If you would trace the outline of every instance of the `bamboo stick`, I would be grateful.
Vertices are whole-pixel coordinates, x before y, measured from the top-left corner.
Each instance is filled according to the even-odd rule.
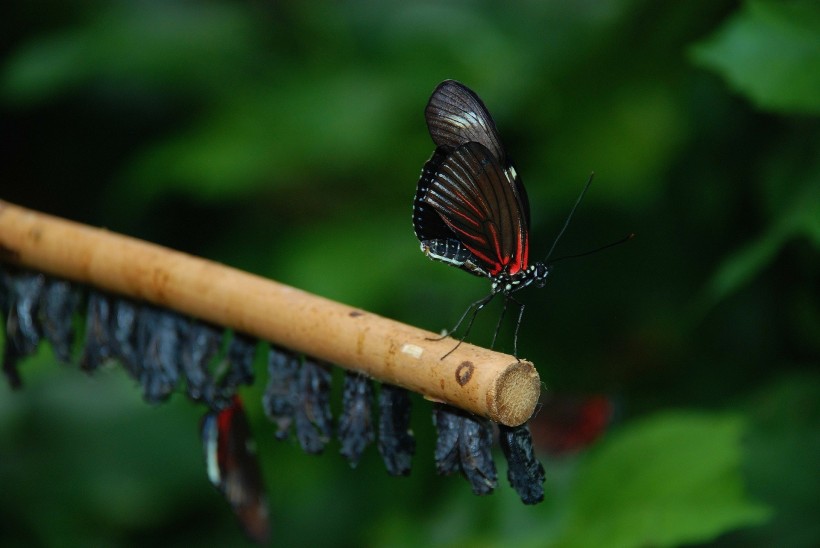
[[[428,340],[436,334],[339,303],[246,272],[123,235],[58,218],[0,201],[0,260],[145,301],[243,332],[281,346],[366,374],[379,381],[397,385],[422,394],[426,398],[451,404],[508,426],[522,425],[533,413],[541,390],[539,376],[532,363],[465,343],[444,359],[440,359],[454,344],[451,338],[440,341]]]

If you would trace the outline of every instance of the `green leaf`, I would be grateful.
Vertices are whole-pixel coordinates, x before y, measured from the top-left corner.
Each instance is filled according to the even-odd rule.
[[[781,225],[771,230],[758,239],[753,241],[729,256],[720,266],[708,285],[704,306],[708,308],[726,297],[746,284],[771,262],[783,244],[786,235]]]
[[[696,62],[721,74],[731,86],[764,109],[798,113],[820,113],[820,3],[813,0],[799,0],[784,2],[751,1],[714,35],[694,47],[692,53]]]
[[[666,546],[707,541],[736,528],[762,523],[768,519],[769,509],[746,498],[740,470],[741,458],[741,438],[745,425],[739,417],[711,415],[689,412],[668,412],[643,420],[617,433],[588,458],[579,471],[579,483],[570,504],[568,524],[557,546],[606,546],[611,547]]]
[[[701,309],[707,309],[747,283],[772,261],[786,241],[796,237],[806,237],[820,249],[820,177],[814,181],[810,181],[795,198],[789,207],[780,214],[777,222],[760,237],[729,256],[721,265],[711,280],[701,301]]]
[[[820,375],[807,370],[786,376],[760,390],[746,404],[750,425],[745,441],[747,458],[745,468],[750,492],[773,506],[775,511],[773,519],[762,527],[742,532],[738,536],[739,545],[778,546],[820,546],[820,522],[816,518],[816,509],[820,507],[820,475],[813,473],[820,458]]]
[[[264,85],[253,84],[244,89],[240,87],[208,111],[197,125],[188,131],[159,142],[142,153],[134,160],[124,178],[128,186],[140,193],[140,198],[148,198],[173,190],[182,190],[203,199],[222,200],[276,185],[294,184],[307,176],[357,176],[356,167],[362,165],[383,142],[386,135],[399,133],[399,129],[389,130],[389,126],[398,124],[390,118],[391,105],[386,99],[391,96],[377,78],[359,74],[302,81],[297,86],[279,77]]]
[[[9,101],[30,104],[46,100],[89,84],[105,90],[127,90],[136,95],[148,89],[163,89],[167,92],[178,93],[184,90],[196,89],[200,95],[231,87],[232,77],[251,51],[252,23],[246,12],[226,5],[210,5],[188,6],[175,3],[156,3],[149,10],[142,5],[117,4],[105,9],[79,26],[30,40],[14,51],[0,73],[0,94]]]

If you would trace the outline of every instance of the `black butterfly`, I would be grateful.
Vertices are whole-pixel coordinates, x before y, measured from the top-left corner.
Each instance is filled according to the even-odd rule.
[[[533,263],[529,262],[529,236],[530,214],[526,190],[502,145],[494,122],[481,99],[465,85],[453,80],[445,80],[435,89],[426,107],[425,114],[430,134],[437,148],[424,167],[416,191],[413,217],[415,233],[421,244],[421,250],[429,257],[491,280],[491,293],[468,308],[450,333],[458,328],[472,309],[473,313],[466,330],[465,337],[479,311],[500,293],[505,297],[504,310],[510,300],[520,307],[514,337],[514,353],[517,357],[517,335],[525,306],[512,297],[512,293],[532,284],[543,288],[552,267],[547,262],[572,215],[573,209],[545,260]],[[501,323],[500,318],[493,339],[493,345]]]

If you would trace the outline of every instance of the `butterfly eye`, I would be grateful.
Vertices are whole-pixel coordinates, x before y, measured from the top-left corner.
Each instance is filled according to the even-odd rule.
[[[544,287],[547,278],[550,272],[550,267],[540,262],[534,265],[534,278],[536,286],[540,288]]]

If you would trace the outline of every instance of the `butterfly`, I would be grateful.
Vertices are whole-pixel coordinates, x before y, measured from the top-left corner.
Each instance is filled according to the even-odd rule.
[[[514,345],[517,356],[517,333],[524,307],[510,296],[515,292],[534,283],[543,288],[551,267],[544,262],[529,263],[529,234],[530,220],[529,201],[523,184],[501,143],[495,123],[479,96],[466,86],[454,80],[445,80],[435,89],[425,109],[425,116],[430,134],[437,148],[425,165],[418,183],[414,203],[413,219],[415,234],[420,242],[422,252],[430,258],[462,269],[474,275],[489,278],[492,283],[490,295],[471,305],[450,333],[457,329],[470,310],[474,310],[467,331],[480,310],[499,294],[505,297],[505,306],[509,300],[515,300],[520,309]]]
[[[203,446],[208,477],[211,483],[221,492],[232,508],[248,536],[257,542],[263,543],[268,541],[270,534],[267,499],[265,488],[250,429],[242,403],[238,396],[234,396],[228,405],[221,409],[210,410],[202,419],[200,432]]]
[[[445,357],[458,347],[469,331],[478,312],[500,293],[504,299],[504,307],[493,337],[493,347],[507,304],[511,301],[519,306],[513,346],[516,357],[518,332],[525,306],[513,297],[514,293],[533,284],[543,288],[551,271],[550,257],[591,182],[591,177],[582,191],[544,261],[530,262],[529,250],[530,230],[530,207],[526,191],[521,179],[502,145],[495,123],[479,96],[465,85],[454,80],[445,80],[433,91],[425,110],[425,115],[430,135],[437,148],[423,168],[414,199],[413,224],[422,252],[433,260],[440,261],[491,281],[491,293],[470,305],[448,335],[457,330],[469,313],[473,311],[464,336]]]

